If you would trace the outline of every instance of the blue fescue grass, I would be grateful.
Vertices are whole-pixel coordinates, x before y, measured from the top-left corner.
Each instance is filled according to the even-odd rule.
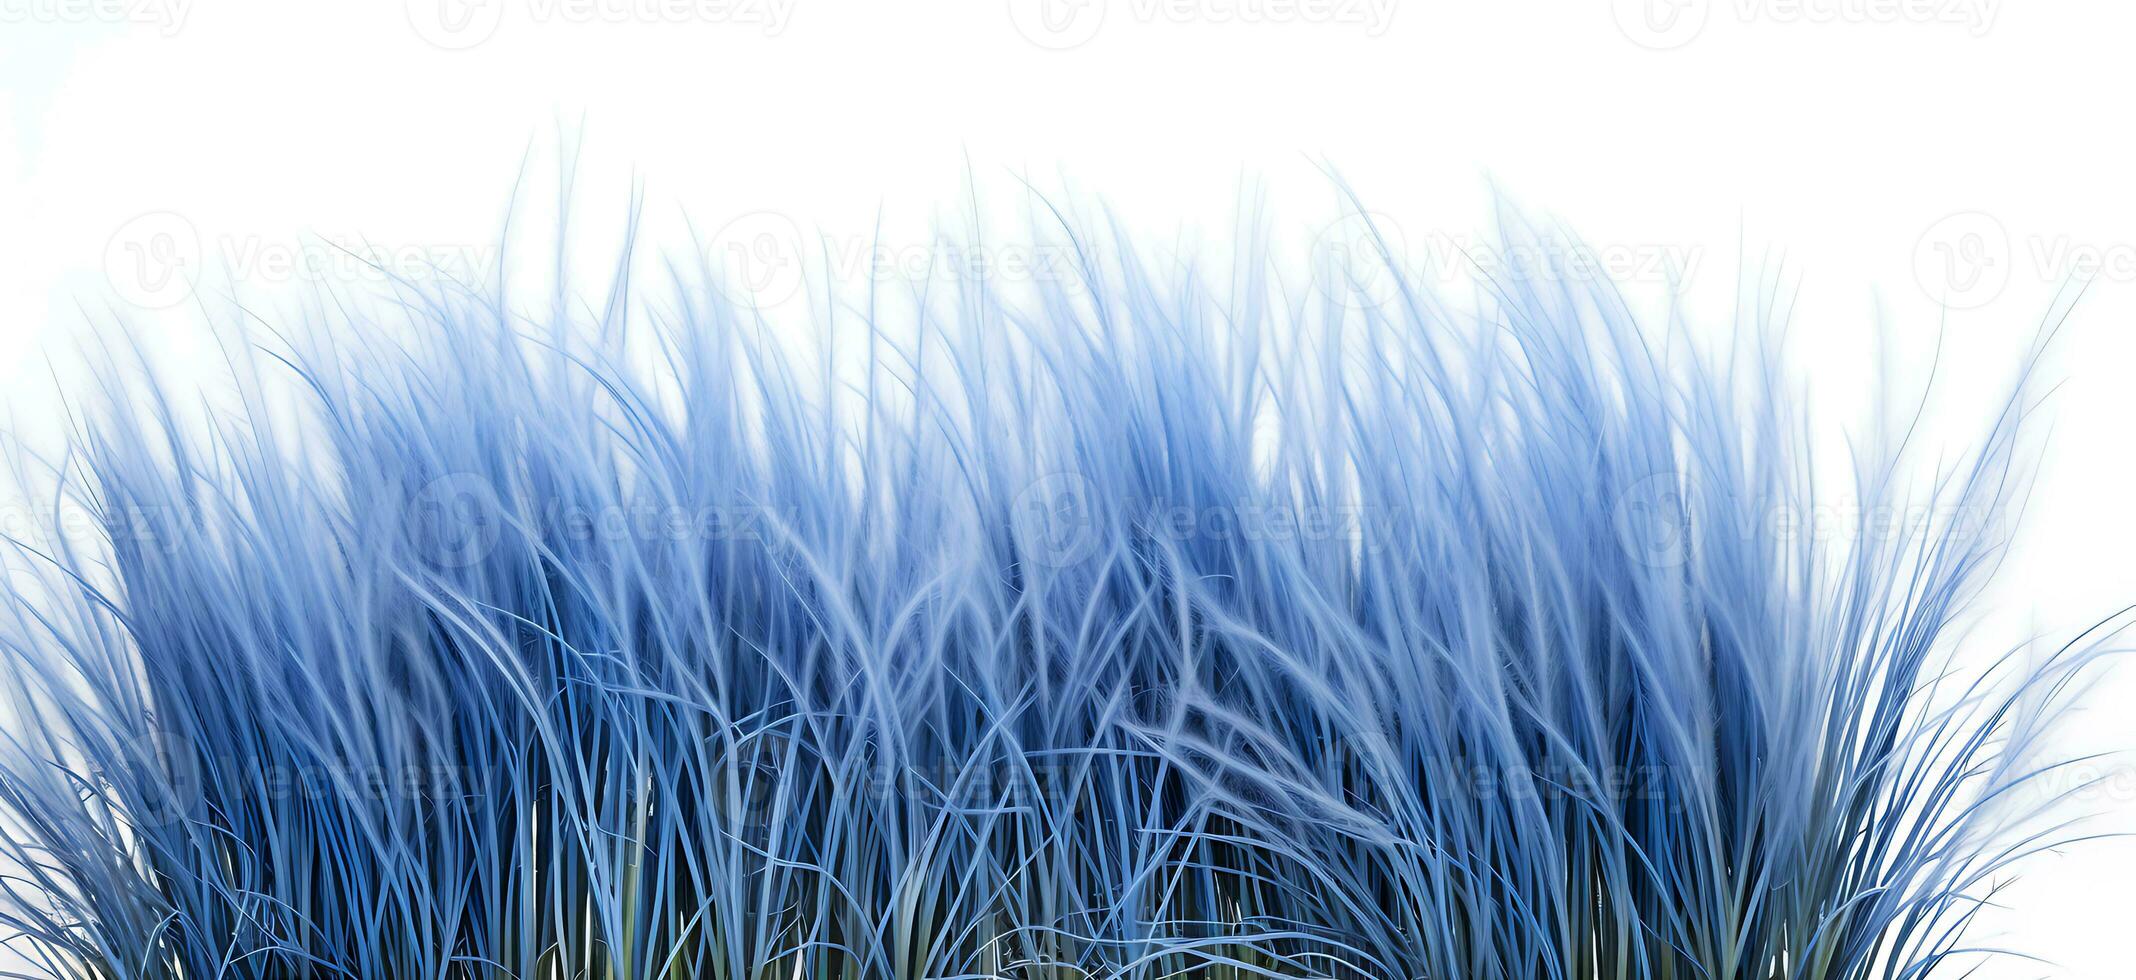
[[[1399,271],[1393,293],[1363,302],[1349,266],[1287,290],[1253,234],[1222,282],[1134,256],[1123,237],[1067,229],[1068,281],[954,283],[820,303],[816,340],[861,366],[795,353],[747,305],[694,271],[529,316],[500,284],[401,284],[387,303],[322,305],[229,347],[233,395],[203,412],[116,353],[45,488],[90,509],[101,533],[21,540],[7,616],[6,919],[37,969],[58,977],[1375,978],[1906,980],[1963,973],[1969,923],[2011,862],[2077,832],[2037,810],[2041,737],[2100,641],[2087,635],[2050,656],[1952,656],[2019,495],[2020,386],[1972,456],[1910,484],[1898,445],[1849,460],[1859,510],[1926,504],[1933,518],[1829,542],[1772,520],[1816,510],[1805,425],[1757,314],[1731,356],[1690,355],[1679,331],[1642,330],[1615,293],[1532,249],[1466,313]]]

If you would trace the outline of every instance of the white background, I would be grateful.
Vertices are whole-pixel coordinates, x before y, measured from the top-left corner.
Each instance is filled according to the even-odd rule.
[[[1718,333],[1743,266],[1799,286],[1790,354],[1821,418],[1846,420],[1865,412],[1878,333],[1900,382],[1917,382],[1940,334],[1946,361],[1937,414],[1954,451],[1993,406],[2058,288],[2075,278],[2091,285],[2044,371],[2062,384],[2043,410],[2054,426],[2025,532],[1988,607],[1989,637],[2068,634],[2136,598],[2128,493],[2136,403],[2136,146],[2128,132],[2136,5],[2073,0],[1597,0],[1508,3],[1441,0],[961,0],[925,6],[848,0],[286,2],[282,0],[0,0],[0,374],[16,431],[50,428],[55,417],[44,357],[62,357],[92,319],[130,318],[179,359],[210,349],[185,283],[143,274],[160,262],[261,290],[361,275],[321,243],[376,248],[390,262],[483,262],[522,160],[579,136],[578,214],[594,239],[617,231],[636,180],[655,241],[687,244],[686,232],[773,224],[863,242],[877,220],[916,236],[937,219],[954,226],[967,176],[999,198],[1015,199],[1019,179],[1107,203],[1145,234],[1222,242],[1244,183],[1262,187],[1281,235],[1308,236],[1337,213],[1331,166],[1418,251],[1486,231],[1493,187],[1629,265],[1635,291],[1663,285],[1643,272],[1657,256],[1689,261],[1685,286]],[[2057,961],[1992,965],[1981,977],[2135,978],[2136,848],[2110,842],[2032,863],[1987,937]],[[2083,749],[2136,747],[2136,672],[2123,670],[2071,724],[2069,745]],[[2092,806],[2136,813],[2136,780],[2122,762]]]

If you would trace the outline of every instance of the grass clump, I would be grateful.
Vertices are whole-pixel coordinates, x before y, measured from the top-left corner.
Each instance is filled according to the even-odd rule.
[[[1857,508],[1929,504],[1933,519],[1835,542],[1775,531],[1772,515],[1816,508],[1802,418],[1759,329],[1716,357],[1641,328],[1615,293],[1532,248],[1465,313],[1380,254],[1289,291],[1254,243],[1219,282],[1072,227],[1055,235],[1072,277],[820,302],[808,355],[767,328],[745,293],[692,273],[529,314],[500,282],[401,284],[385,303],[327,305],[231,345],[230,394],[204,411],[115,356],[44,485],[93,514],[98,533],[19,539],[4,631],[8,711],[0,789],[11,944],[41,975],[90,978],[1163,978],[1334,977],[1379,980],[1900,980],[1943,975],[2002,868],[2070,832],[2009,804],[2050,770],[2035,749],[2096,641],[2042,659],[1953,657],[1968,602],[1998,560],[2025,400],[2015,393],[1974,454],[1910,491],[1896,451],[1852,461]]]

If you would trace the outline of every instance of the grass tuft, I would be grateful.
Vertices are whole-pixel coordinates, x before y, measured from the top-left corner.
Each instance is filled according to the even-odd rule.
[[[1337,977],[1376,980],[1900,980],[1961,974],[1974,957],[1966,929],[2013,861],[2078,833],[2056,815],[2040,741],[2102,641],[1987,659],[1960,642],[1971,599],[1997,562],[2019,494],[2020,385],[1971,456],[1910,482],[1902,444],[1851,459],[1850,507],[1928,517],[1834,539],[1788,523],[1819,510],[1804,421],[1761,319],[1723,356],[1640,326],[1617,295],[1544,249],[1516,248],[1467,309],[1383,257],[1330,267],[1289,290],[1256,243],[1218,280],[1072,226],[1050,234],[1074,275],[818,300],[809,355],[768,327],[746,294],[696,271],[529,315],[500,283],[397,283],[390,301],[318,306],[282,334],[258,330],[230,346],[229,391],[198,417],[148,369],[113,355],[67,450],[32,483],[93,515],[95,531],[19,538],[3,621],[0,917],[35,974],[74,978],[1135,978]]]

